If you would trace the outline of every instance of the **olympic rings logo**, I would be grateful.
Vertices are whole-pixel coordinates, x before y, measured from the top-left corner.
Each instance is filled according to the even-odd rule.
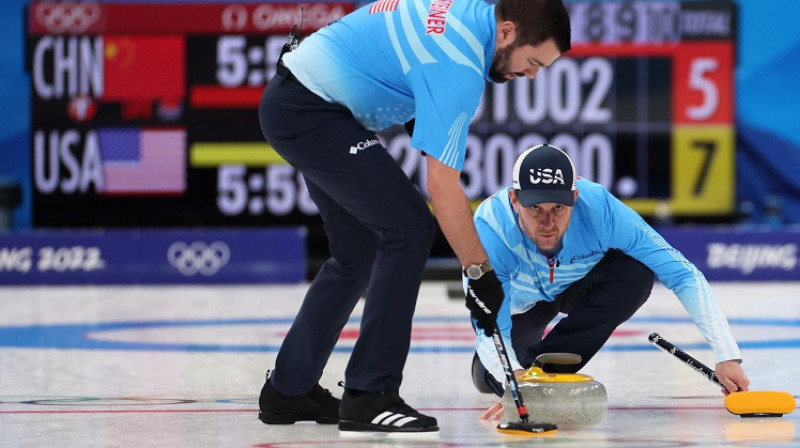
[[[92,1],[81,1],[77,2],[71,1],[58,2],[52,1],[44,1],[37,4],[34,13],[37,22],[45,27],[49,32],[58,33],[81,33],[85,31],[92,25],[100,19],[101,12],[98,4]]]
[[[227,7],[222,14],[222,22],[225,30],[234,30],[239,31],[245,28],[247,21],[248,14],[247,9],[243,6],[238,4],[234,4]]]
[[[217,273],[223,267],[227,264],[230,259],[230,249],[228,245],[223,242],[219,241],[214,242],[209,245],[199,241],[188,245],[181,241],[177,241],[170,246],[167,252],[167,258],[170,264],[177,269],[184,275],[189,277],[199,273],[205,276],[211,276]]]

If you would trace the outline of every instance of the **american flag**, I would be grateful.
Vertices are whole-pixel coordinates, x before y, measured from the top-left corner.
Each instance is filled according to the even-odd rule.
[[[147,129],[123,127],[125,128],[99,128],[97,133],[101,156],[103,163],[104,186],[101,193],[112,195],[182,195],[186,189],[186,129]]]
[[[380,0],[375,2],[370,6],[369,10],[369,14],[372,14],[380,12],[391,12],[396,10],[400,0]]]

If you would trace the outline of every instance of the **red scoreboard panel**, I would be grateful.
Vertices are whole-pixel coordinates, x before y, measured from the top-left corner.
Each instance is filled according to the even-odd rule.
[[[257,106],[264,87],[273,74],[277,57],[293,25],[302,23],[301,35],[309,33],[353,10],[353,3],[246,3],[240,4],[39,2],[28,5],[27,66],[31,73],[33,217],[35,227],[70,227],[284,225],[306,224],[313,229],[320,225],[300,175],[285,163],[263,139],[258,123]],[[519,153],[546,140],[570,152],[580,175],[603,184],[644,215],[667,211],[677,216],[728,216],[734,211],[734,86],[736,7],[732,1],[567,1],[572,20],[573,50],[532,80],[520,79],[504,84],[488,84],[479,110],[472,120],[462,180],[466,193],[475,204],[510,182],[512,164]],[[383,142],[413,181],[425,192],[425,163],[400,126],[381,133]]]

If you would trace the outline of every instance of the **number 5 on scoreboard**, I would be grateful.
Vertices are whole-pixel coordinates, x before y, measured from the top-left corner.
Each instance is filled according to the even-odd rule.
[[[674,211],[684,214],[727,214],[733,212],[735,199],[734,132],[732,126],[679,126],[673,131],[672,148],[672,204]]]
[[[733,46],[730,41],[716,42],[682,43],[674,56],[673,101],[673,122],[679,124],[726,124],[733,123],[733,99],[734,95],[733,80]]]

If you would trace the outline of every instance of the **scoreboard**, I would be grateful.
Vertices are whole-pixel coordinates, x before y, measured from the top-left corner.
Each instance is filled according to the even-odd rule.
[[[591,106],[591,94],[597,93],[604,114],[592,114],[594,120],[581,118],[569,124],[585,137],[595,132],[611,143],[613,150],[602,159],[592,155],[593,148],[575,150],[582,167],[576,169],[604,185],[643,215],[666,213],[678,216],[731,216],[735,207],[735,180],[734,71],[736,62],[737,10],[732,1],[686,2],[662,1],[636,2],[576,2],[571,4],[574,50],[568,53],[581,68],[588,64],[595,68],[587,73],[581,69],[582,91],[590,90],[584,103]],[[591,162],[609,160],[604,164]]]
[[[355,9],[355,3],[121,3],[33,1],[28,8],[27,66],[31,76],[33,221],[35,227],[129,227],[306,225],[319,229],[318,215],[299,174],[279,157],[260,133],[257,110],[263,88],[274,73],[279,51],[293,25],[302,23],[301,34],[308,34]],[[568,151],[580,175],[600,183],[645,216],[667,212],[677,217],[732,216],[735,197],[734,73],[737,11],[733,1],[567,1],[572,23],[573,49],[533,80],[517,79],[505,84],[489,84],[471,124],[462,183],[474,205],[510,182],[514,158],[528,147],[547,141]],[[380,133],[381,140],[415,184],[425,193],[425,163],[400,125]]]
[[[300,224],[316,213],[299,176],[266,143],[259,127],[257,107],[266,82],[273,76],[280,50],[293,26],[302,24],[302,33],[310,33],[354,10],[353,3],[109,3],[88,1],[68,2],[38,1],[28,6],[27,66],[31,73],[33,221],[34,227],[130,227],[288,225]]]

